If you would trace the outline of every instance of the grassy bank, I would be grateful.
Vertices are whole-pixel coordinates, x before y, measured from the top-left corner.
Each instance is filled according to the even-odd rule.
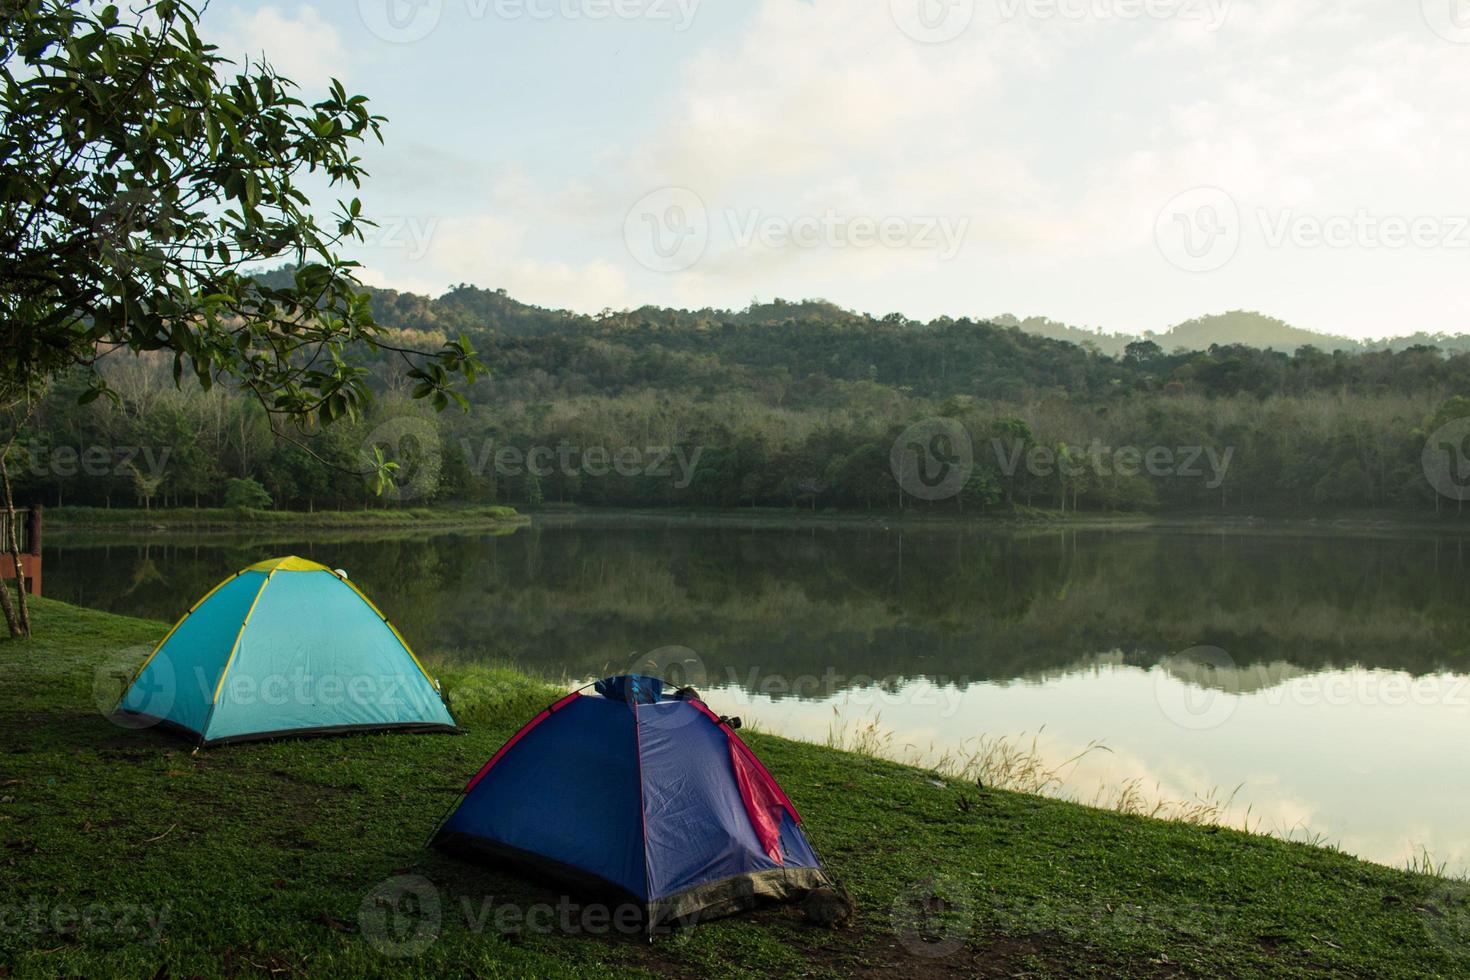
[[[635,939],[520,928],[502,910],[560,901],[553,891],[424,850],[423,841],[465,781],[553,692],[511,671],[446,667],[441,673],[466,736],[378,736],[241,745],[191,755],[190,745],[161,733],[116,728],[96,708],[115,674],[147,653],[165,627],[43,601],[34,603],[38,637],[26,643],[0,642],[0,839],[6,887],[0,895],[0,975],[251,975],[716,976],[1305,975],[1420,976],[1470,973],[1470,922],[1462,886],[1362,862],[1325,850],[1224,830],[1142,819],[940,779],[919,770],[766,735],[749,738],[803,813],[810,838],[827,865],[855,894],[861,910],[854,927],[836,933],[809,926],[786,907],[704,925],[650,944]],[[404,874],[432,881],[441,927],[414,957],[389,958],[372,896]],[[411,937],[419,918],[387,939]]]
[[[419,527],[513,527],[534,521],[541,525],[575,524],[605,526],[697,526],[759,529],[766,528],[862,526],[898,530],[983,527],[1016,530],[1052,530],[1057,528],[1108,531],[1162,530],[1207,533],[1306,535],[1470,534],[1470,522],[1457,517],[1429,518],[1414,512],[1372,511],[1325,512],[1315,516],[1299,514],[1235,515],[1172,512],[1167,514],[1075,513],[1024,507],[1001,512],[953,512],[934,508],[887,511],[806,510],[789,508],[696,509],[692,508],[640,509],[548,505],[523,514],[511,506],[429,506],[302,512],[217,508],[158,508],[150,510],[127,508],[58,507],[46,509],[47,528],[59,531],[108,529],[118,531],[159,530],[200,531],[293,529],[298,528],[356,530]]]
[[[284,528],[385,528],[424,525],[459,526],[516,524],[529,521],[510,506],[479,506],[475,507],[425,507],[303,512],[221,508],[162,508],[147,510],[123,508],[61,507],[45,511],[47,527],[63,530],[82,528],[232,529],[241,527]]]

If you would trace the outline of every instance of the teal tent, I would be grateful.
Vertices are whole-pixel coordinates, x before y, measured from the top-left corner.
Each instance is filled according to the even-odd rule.
[[[117,706],[120,719],[131,726],[162,725],[187,733],[203,745],[285,736],[384,730],[453,731],[457,729],[436,684],[386,617],[345,575],[313,562],[288,556],[250,566],[214,588],[179,621],[139,669]]]

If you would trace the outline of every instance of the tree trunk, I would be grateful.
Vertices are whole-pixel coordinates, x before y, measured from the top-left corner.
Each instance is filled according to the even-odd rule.
[[[12,488],[5,455],[0,454],[0,485],[3,489],[4,504],[8,520],[8,541],[2,543],[9,551],[13,564],[17,589],[19,635],[29,636],[31,632],[28,607],[26,580],[22,562],[17,529],[17,517],[13,501]],[[17,635],[12,627],[12,636]]]
[[[11,638],[18,638],[24,636],[20,623],[17,617],[11,597],[9,585],[6,581],[0,580],[0,609],[3,613]]]
[[[0,490],[9,524],[9,541],[0,542],[0,548],[9,549],[14,565],[16,578],[18,610],[12,604],[8,585],[0,580],[0,609],[3,613],[12,638],[26,637],[30,636],[30,624],[26,593],[26,583],[19,550],[11,482],[9,477],[7,459],[23,427],[29,422],[35,409],[35,400],[28,400],[23,417],[16,417],[11,405],[11,429],[8,440],[0,450]],[[58,499],[60,499],[60,488],[58,484]]]

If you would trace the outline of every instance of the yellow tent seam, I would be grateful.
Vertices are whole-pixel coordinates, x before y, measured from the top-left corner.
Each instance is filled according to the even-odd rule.
[[[134,673],[119,698],[119,705],[136,682],[162,649],[190,616],[216,593],[226,585],[233,581],[250,569],[242,569],[219,583],[194,604],[186,612],[171,628]]]
[[[236,637],[229,656],[218,680],[211,703],[211,713],[218,700],[229,671],[235,659],[249,621],[264,591],[276,573],[272,571],[267,573],[245,615]],[[206,729],[208,725],[208,719],[206,719]]]
[[[339,580],[347,584],[368,607],[375,613],[390,630],[411,658],[430,685],[438,691],[438,685],[434,678],[429,674],[406,640],[392,623],[368,596],[364,593],[351,581],[343,577],[337,576]]]
[[[288,556],[283,558],[269,559],[252,565],[247,570],[271,572],[278,571],[332,571],[326,566],[307,559],[303,559],[296,556]]]

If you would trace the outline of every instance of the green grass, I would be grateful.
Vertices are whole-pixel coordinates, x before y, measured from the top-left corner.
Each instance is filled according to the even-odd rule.
[[[860,908],[854,927],[834,933],[805,925],[794,909],[779,908],[703,925],[656,941],[516,929],[494,910],[560,901],[555,891],[423,849],[423,842],[465,781],[554,692],[508,669],[439,668],[466,736],[389,735],[241,745],[192,754],[189,744],[161,733],[117,728],[97,710],[118,673],[146,653],[165,627],[35,600],[36,639],[0,644],[0,976],[440,975],[610,977],[646,973],[684,976],[1265,975],[1470,975],[1470,908],[1463,884],[1364,863],[1327,850],[1224,830],[1126,816],[1038,797],[987,790],[874,758],[751,732],[749,740],[793,798],[827,867],[853,890]],[[417,957],[386,958],[371,896],[384,884],[407,874],[429,880],[440,904],[442,929]],[[91,910],[85,926],[68,914]]]
[[[235,528],[245,525],[324,528],[385,527],[428,524],[463,525],[526,521],[514,508],[507,506],[457,506],[453,507],[388,507],[359,510],[326,510],[307,512],[221,508],[160,508],[148,510],[128,508],[64,507],[47,509],[46,516],[47,526],[76,527],[162,526],[172,528]]]

